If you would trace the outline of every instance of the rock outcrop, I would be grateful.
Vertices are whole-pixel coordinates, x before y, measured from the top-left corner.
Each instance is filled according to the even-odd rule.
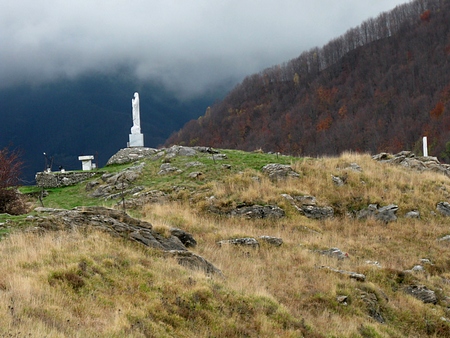
[[[121,237],[142,244],[146,246],[164,251],[175,257],[179,263],[188,267],[205,271],[207,273],[216,273],[221,274],[220,270],[216,268],[205,259],[188,251],[186,247],[195,246],[196,242],[191,235],[179,229],[172,229],[171,236],[167,238],[154,231],[150,223],[136,219],[120,211],[101,207],[85,207],[69,210],[62,209],[36,208],[35,210],[46,215],[36,218],[37,230],[68,230],[79,229],[89,227],[110,233],[111,235]]]
[[[344,259],[348,259],[349,257],[348,253],[345,253],[340,250],[341,249],[335,248],[329,248],[331,249],[321,250],[317,250],[316,252],[320,253],[320,254],[332,257],[334,257],[340,260]]]
[[[422,285],[411,285],[407,287],[406,287],[404,291],[408,294],[409,294],[425,303],[437,304],[437,298],[435,292]]]
[[[109,159],[106,165],[123,164],[135,162],[141,160],[145,158],[151,158],[159,151],[153,148],[139,147],[133,147],[131,148],[125,148],[120,150]]]
[[[193,247],[194,247],[198,244],[197,243],[193,236],[189,233],[185,232],[185,231],[178,228],[172,228],[170,231],[172,235],[178,238],[183,244],[186,248]]]
[[[267,218],[272,219],[277,219],[285,217],[285,213],[283,209],[279,208],[278,206],[268,205],[264,206],[258,205],[253,205],[249,206],[245,206],[239,207],[231,211],[230,214],[232,216],[241,216],[250,219],[263,219]]]
[[[301,176],[296,172],[293,169],[290,165],[285,165],[277,163],[271,163],[273,164],[269,164],[265,165],[262,169],[262,172],[266,174],[272,180],[277,180],[284,179],[288,177],[292,177],[296,178]]]
[[[120,150],[109,159],[106,165],[123,164],[135,162],[143,159],[158,160],[169,160],[177,156],[194,156],[200,153],[217,154],[218,152],[208,147],[188,147],[175,145],[169,148],[154,149],[154,148],[139,147],[125,148]]]
[[[260,246],[260,242],[256,239],[252,237],[245,237],[243,238],[237,238],[225,240],[222,240],[216,243],[220,246],[229,245],[245,246],[250,247],[257,248]],[[264,242],[270,245],[277,246],[277,247],[282,245],[283,244],[283,240],[281,238],[269,236],[260,236],[259,239]]]
[[[138,186],[132,186],[133,182],[138,179],[141,174],[145,164],[143,163],[127,168],[115,174],[109,173],[103,174],[99,179],[86,183],[86,190],[91,192],[91,197],[102,198],[107,200],[117,198],[124,195],[137,193],[145,188]]]
[[[259,247],[259,243],[255,238],[247,237],[245,238],[239,238],[224,240],[222,240],[216,243],[220,246],[228,245],[232,245],[245,246],[255,248]]]
[[[398,205],[392,204],[383,207],[379,207],[378,204],[371,204],[366,208],[361,210],[356,213],[357,218],[360,219],[374,218],[378,220],[386,223],[398,220],[397,219],[396,213],[398,210]]]
[[[446,202],[439,202],[436,207],[438,212],[445,216],[450,216],[450,203]]]
[[[312,196],[307,195],[299,196],[291,196],[288,194],[282,194],[283,197],[298,211],[302,214],[309,218],[314,219],[318,219],[318,220],[330,218],[334,216],[334,208],[327,206],[317,206],[316,198]]]
[[[428,157],[420,156],[416,156],[413,152],[409,151],[403,151],[394,155],[386,153],[382,153],[372,156],[372,158],[378,161],[385,163],[389,163],[420,171],[431,171],[443,174],[450,177],[450,165],[446,164],[441,164],[437,158],[429,156]]]
[[[350,271],[343,270],[325,266],[320,267],[320,268],[329,270],[330,271],[345,275],[347,275],[349,278],[354,279],[358,281],[363,282],[366,280],[366,276],[363,274],[358,273]]]

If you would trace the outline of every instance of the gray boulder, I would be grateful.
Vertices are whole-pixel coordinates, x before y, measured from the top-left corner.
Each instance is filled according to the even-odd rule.
[[[334,215],[334,211],[332,207],[326,206],[322,207],[314,206],[303,206],[301,209],[304,215],[309,218],[314,219],[323,219],[332,218]]]
[[[420,212],[418,210],[415,210],[411,211],[405,214],[405,217],[408,218],[415,218],[419,219],[420,217]]]
[[[284,243],[283,242],[282,238],[275,237],[269,236],[260,236],[259,239],[271,245],[276,246],[280,246]]]
[[[165,256],[170,256],[176,259],[179,264],[192,270],[199,270],[205,273],[218,276],[223,277],[223,273],[211,263],[202,257],[196,254],[189,251],[170,250],[165,252]]]
[[[332,207],[326,206],[321,207],[317,205],[315,197],[307,195],[301,196],[295,196],[293,197],[287,194],[282,194],[283,197],[297,210],[302,214],[309,218],[314,219],[325,219],[330,218],[334,216],[334,210]]]
[[[446,202],[439,202],[437,205],[437,211],[443,215],[446,216],[450,216],[450,203]]]
[[[255,248],[259,247],[259,243],[255,238],[247,237],[245,238],[238,238],[226,240],[222,240],[216,243],[220,246],[227,245],[232,245],[245,246]]]
[[[339,186],[343,186],[345,184],[346,178],[347,177],[343,178],[342,178],[338,176],[331,175],[332,181],[335,185]]]
[[[409,294],[425,303],[437,304],[437,298],[435,292],[422,285],[411,285],[407,287],[406,286],[405,291],[408,295]]]
[[[445,235],[447,236],[444,236],[438,239],[438,241],[449,241],[450,243],[450,235]]]
[[[336,248],[329,248],[331,249],[321,250],[317,250],[317,252],[323,255],[334,257],[340,260],[349,258],[348,254],[341,251],[340,249]]]
[[[380,208],[376,211],[375,216],[376,219],[387,223],[390,222],[398,220],[395,214],[398,210],[398,206],[394,204],[389,204],[391,205],[385,206]]]
[[[262,172],[268,175],[269,178],[273,180],[284,179],[288,177],[301,177],[298,173],[294,171],[290,165],[286,165],[275,163],[271,163],[273,164],[269,164],[265,165],[262,169]]]
[[[267,218],[272,219],[277,219],[285,217],[285,213],[283,209],[282,209],[277,206],[269,205],[265,206],[257,205],[250,206],[245,206],[239,207],[231,211],[230,216],[242,216],[249,219],[263,219]]]
[[[168,159],[178,156],[195,156],[198,152],[194,148],[190,147],[187,147],[175,145],[171,147],[167,149],[166,148],[166,153],[165,158]]]
[[[394,204],[389,205],[381,208],[376,204],[370,204],[366,209],[362,209],[356,213],[358,219],[374,218],[378,220],[382,221],[386,223],[398,220],[396,215],[395,215],[398,210],[398,206]]]
[[[181,173],[182,171],[176,167],[174,167],[169,163],[163,163],[160,167],[160,172],[159,170],[158,175],[165,175],[175,173]]]
[[[178,228],[172,228],[170,231],[172,235],[178,238],[183,244],[186,248],[193,247],[195,247],[197,244],[196,240],[195,240],[191,234],[184,231]]]

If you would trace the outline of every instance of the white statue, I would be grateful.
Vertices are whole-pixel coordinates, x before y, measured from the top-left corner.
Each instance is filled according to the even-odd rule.
[[[131,129],[131,133],[134,134],[139,134],[141,133],[140,122],[140,112],[139,99],[139,95],[136,91],[134,94],[134,98],[132,100],[132,111],[133,125]]]
[[[131,129],[131,133],[129,137],[128,147],[143,147],[144,145],[144,136],[141,132],[140,117],[140,112],[139,95],[136,91],[134,94],[134,98],[132,100],[132,113],[133,125]]]

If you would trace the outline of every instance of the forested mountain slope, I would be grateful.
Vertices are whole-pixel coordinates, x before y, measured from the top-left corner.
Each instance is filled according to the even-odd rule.
[[[208,109],[205,115],[186,124],[181,130],[170,137],[166,144],[202,145],[249,150],[260,148],[266,151],[276,151],[298,155],[338,154],[346,150],[375,152],[386,151],[395,152],[405,149],[419,149],[419,142],[422,136],[429,136],[430,153],[445,160],[450,156],[445,147],[450,138],[450,0],[417,0],[397,7],[392,11],[366,21],[320,48],[315,48],[284,64],[270,68],[248,77],[230,92],[225,99]]]

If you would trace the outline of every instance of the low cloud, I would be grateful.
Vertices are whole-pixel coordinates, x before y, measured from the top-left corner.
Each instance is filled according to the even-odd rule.
[[[70,2],[55,0],[42,1],[28,0],[9,1],[0,0],[0,86],[4,87],[26,82],[37,84],[63,77],[74,77],[87,72],[111,72],[126,65],[137,78],[158,81],[181,96],[201,95],[205,90],[227,81],[239,81],[245,76],[291,59],[314,46],[320,46],[370,17],[376,17],[381,11],[387,11],[404,2],[396,0],[323,0],[319,1],[303,0],[222,0],[196,0],[192,1],[172,0],[138,0],[130,3],[120,0],[81,0]]]

